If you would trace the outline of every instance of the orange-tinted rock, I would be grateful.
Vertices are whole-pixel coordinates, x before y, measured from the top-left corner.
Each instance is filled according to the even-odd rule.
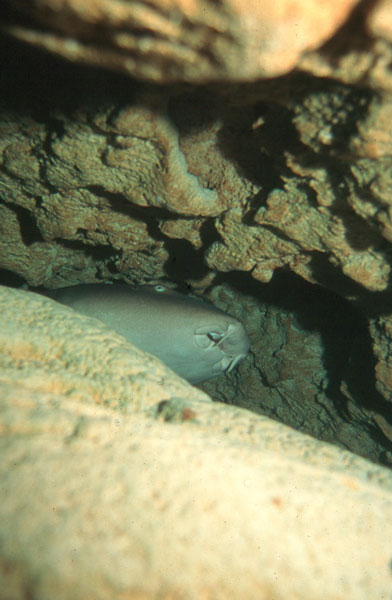
[[[219,3],[191,0],[173,0],[131,3],[114,3],[108,0],[38,0],[32,5],[21,0],[12,0],[11,7],[34,19],[29,26],[13,22],[4,26],[5,30],[17,37],[76,62],[83,62],[117,70],[147,80],[159,82],[179,81],[200,82],[221,80],[228,81],[247,81],[284,74],[294,68],[303,54],[321,45],[337,31],[349,16],[352,9],[358,4],[358,0],[269,0],[262,2],[251,0],[227,0]]]

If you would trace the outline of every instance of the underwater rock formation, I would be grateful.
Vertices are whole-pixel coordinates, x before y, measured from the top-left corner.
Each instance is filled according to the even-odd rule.
[[[391,588],[390,547],[392,532],[392,472],[328,444],[324,444],[269,419],[238,408],[210,402],[204,394],[169,371],[158,360],[139,351],[107,327],[37,294],[0,287],[0,437],[2,496],[0,507],[0,584],[3,598],[56,598],[60,600],[122,597],[237,598],[293,597],[358,600],[386,596]]]
[[[267,573],[274,568],[291,593],[304,598],[324,597],[367,598],[387,593],[388,579],[384,548],[390,511],[389,472],[346,452],[344,448],[382,465],[392,466],[391,373],[392,302],[391,297],[392,188],[391,7],[385,0],[370,2],[186,2],[115,3],[106,1],[3,1],[0,11],[2,70],[0,105],[0,283],[16,287],[24,284],[42,291],[83,283],[122,282],[133,285],[163,283],[186,293],[194,291],[244,324],[252,340],[251,351],[235,370],[194,388],[105,329],[89,329],[82,317],[64,311],[54,317],[51,301],[39,299],[32,309],[25,292],[3,289],[1,382],[4,386],[5,410],[7,497],[4,523],[15,506],[16,516],[5,533],[8,551],[4,577],[10,565],[28,564],[27,587],[38,599],[62,582],[65,598],[75,581],[62,569],[70,556],[62,531],[68,531],[83,558],[77,565],[81,597],[91,591],[88,565],[102,565],[93,547],[79,543],[83,520],[92,504],[100,507],[85,526],[107,542],[103,516],[117,498],[122,511],[110,517],[114,533],[123,531],[120,523],[136,505],[144,529],[114,536],[116,565],[121,565],[121,552],[145,557],[128,574],[129,561],[115,584],[111,566],[103,569],[110,593],[129,590],[129,580],[152,582],[140,592],[153,598],[156,590],[188,590],[180,571],[159,578],[168,566],[158,552],[166,542],[165,519],[173,524],[192,496],[181,495],[186,481],[203,496],[197,482],[198,464],[217,480],[209,498],[212,510],[208,524],[196,509],[185,510],[184,538],[194,539],[193,523],[201,521],[199,547],[209,548],[208,566],[220,564],[250,588],[230,588],[240,597],[288,595]],[[281,492],[291,498],[279,536],[291,529],[296,502],[289,484],[293,463],[301,490],[317,488],[302,530],[296,529],[284,569],[252,544],[252,557],[240,545],[212,548],[208,535],[224,535],[210,524],[220,520],[220,501],[233,496],[239,521],[232,525],[253,540],[267,533],[260,516],[281,508]],[[62,479],[58,498],[75,498],[89,460],[94,467],[90,480],[92,493],[72,515],[59,499],[50,520],[29,531],[30,508],[14,503],[29,495],[22,476],[32,464],[37,480],[37,503],[45,504],[53,472]],[[333,502],[338,529],[348,519],[347,506],[355,506],[347,539],[314,528]],[[142,519],[144,495],[126,502],[133,478],[153,490],[147,500],[158,510]],[[50,528],[48,551],[65,558],[40,575],[48,558],[43,548],[34,558],[29,548]],[[326,554],[307,545],[293,572],[287,568],[309,530]],[[163,478],[177,470],[173,485],[185,502],[176,513],[175,492],[162,496]],[[366,530],[370,541],[355,545],[353,567],[346,566],[354,539],[364,535],[357,523],[373,523]],[[261,493],[276,471],[286,473],[269,499]],[[237,483],[249,465],[257,495]],[[213,574],[205,590],[220,589],[223,581]],[[119,461],[112,487],[105,488],[109,471]],[[281,549],[280,545],[268,528],[269,548]],[[165,474],[144,473],[140,460]],[[349,591],[338,586],[347,567]],[[197,562],[194,573],[200,581],[205,565]],[[213,451],[223,440],[229,441],[220,455]],[[25,555],[19,543],[29,530]],[[25,585],[10,574],[7,585]],[[306,438],[306,433],[340,448]],[[218,461],[225,481],[215,475]],[[263,509],[247,512],[246,505],[259,506]],[[84,466],[76,474],[72,461]],[[240,439],[242,455],[233,449]],[[164,524],[155,528],[161,511]],[[209,451],[198,453],[205,441]],[[359,583],[356,572],[367,574]],[[349,546],[346,558],[338,553]],[[237,572],[230,567],[235,555]]]
[[[246,81],[277,76],[290,71],[307,52],[320,46],[338,30],[358,4],[360,0],[343,0],[332,2],[328,0],[266,0],[261,3],[250,0],[226,0],[219,2],[180,0],[116,3],[109,0],[38,0],[32,3],[21,0],[7,0],[11,13],[2,28],[17,38],[54,52],[72,61],[109,68],[144,79],[161,83],[180,81],[199,83],[209,80]],[[377,28],[377,21],[383,20],[376,13],[372,20],[373,28]]]

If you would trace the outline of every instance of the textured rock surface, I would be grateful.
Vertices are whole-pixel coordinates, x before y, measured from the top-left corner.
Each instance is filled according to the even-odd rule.
[[[140,283],[162,281],[205,292],[219,305],[218,283],[226,283],[221,306],[245,322],[253,337],[253,353],[239,371],[206,387],[213,398],[244,406],[278,419],[320,439],[332,441],[383,464],[391,464],[389,345],[391,304],[389,286],[391,221],[390,210],[390,145],[387,95],[381,96],[365,86],[354,89],[340,83],[299,74],[235,89],[147,88],[116,76],[73,68],[2,43],[9,56],[3,70],[0,128],[1,195],[0,256],[4,282],[11,272],[33,286],[56,287],[76,283],[118,279]],[[297,279],[289,276],[284,281],[275,274],[282,267],[312,284],[316,283],[357,304],[355,309],[338,302],[334,294],[312,292],[306,283],[301,292]],[[21,64],[35,77],[28,89]],[[244,277],[233,276],[232,269],[244,271]]]
[[[2,499],[0,506],[0,588],[5,598],[60,599],[153,598],[283,598],[365,599],[387,597],[392,588],[391,555],[392,473],[328,444],[323,444],[272,421],[243,410],[206,401],[205,396],[166,370],[158,361],[138,351],[103,326],[33,293],[0,288],[0,428]]]
[[[351,125],[355,146],[361,113],[368,114],[369,93],[357,91],[351,98],[343,86],[326,84],[323,93],[311,88],[311,81],[292,81],[299,86],[286,97],[274,108],[272,88],[269,108],[257,106],[243,108],[229,107],[219,116],[219,96],[214,98],[212,107],[184,94],[169,101],[164,95],[154,97],[148,107],[139,105],[145,98],[115,106],[75,109],[70,117],[57,109],[47,123],[26,116],[22,119],[7,106],[1,123],[2,189],[4,196],[2,246],[3,266],[24,276],[30,285],[57,286],[63,281],[74,282],[73,270],[90,279],[98,266],[92,255],[81,256],[86,247],[96,248],[101,263],[100,278],[109,276],[114,267],[119,273],[137,272],[138,281],[164,277],[163,264],[171,259],[167,251],[170,239],[184,239],[191,254],[202,250],[210,269],[226,272],[234,270],[249,271],[259,281],[269,281],[277,268],[284,266],[311,282],[324,284],[347,297],[351,297],[356,284],[376,293],[387,289],[390,275],[390,182],[391,156],[358,158],[343,141],[344,131]],[[334,105],[341,123],[335,123],[331,149],[322,147],[323,105]],[[27,245],[19,224],[24,218],[36,224]],[[192,279],[191,267],[178,278]],[[257,155],[246,153],[249,146]],[[327,269],[335,274],[329,280]],[[46,255],[52,255],[49,267]]]
[[[365,84],[375,89],[391,92],[392,88],[392,82],[391,71],[389,67],[391,58],[391,5],[389,0],[377,0],[373,2],[361,2],[353,12],[350,18],[331,40],[327,41],[319,51],[310,52],[301,59],[300,64],[301,69],[308,70],[315,75],[323,77],[328,77],[349,83]]]
[[[1,3],[0,26],[10,34],[72,61],[68,64],[7,39],[0,39],[0,281],[52,288],[73,283],[118,280],[141,283],[159,281],[200,292],[245,323],[252,337],[252,351],[237,370],[202,386],[212,399],[252,409],[253,413],[215,403],[103,328],[29,293],[2,289],[0,307],[1,460],[2,500],[0,504],[0,590],[9,589],[8,598],[201,598],[377,598],[390,596],[391,474],[341,449],[325,445],[263,417],[261,413],[382,464],[392,465],[391,376],[391,171],[391,2],[191,2],[23,1]],[[183,81],[188,85],[148,85],[103,71],[78,67],[77,62],[108,67],[153,82]],[[216,82],[195,88],[188,82]]]
[[[226,285],[214,287],[209,296],[213,303],[234,315],[244,323],[252,339],[251,353],[238,370],[224,377],[206,382],[199,386],[216,400],[244,407],[290,425],[321,440],[328,441],[375,461],[392,466],[391,431],[384,421],[389,422],[390,404],[384,398],[390,388],[390,371],[381,358],[389,354],[380,342],[387,339],[387,333],[381,330],[379,334],[379,369],[376,386],[372,365],[372,346],[366,322],[361,315],[336,296],[309,285],[304,287],[300,280],[282,278],[264,286],[256,283],[251,287],[241,279],[236,280],[239,291]]]

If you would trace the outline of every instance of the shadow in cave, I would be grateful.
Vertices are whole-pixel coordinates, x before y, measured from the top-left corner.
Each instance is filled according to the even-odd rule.
[[[389,286],[383,291],[378,292],[367,289],[343,273],[338,267],[333,265],[329,260],[328,256],[321,252],[313,252],[309,264],[311,268],[313,277],[322,287],[334,291],[341,297],[346,298],[350,298],[350,305],[354,306],[362,315],[369,319],[384,315],[388,315],[391,313],[392,299],[391,291]]]
[[[220,238],[216,230],[212,220],[207,219],[202,225],[200,230],[201,246],[198,250],[188,240],[171,238],[162,232],[160,228],[160,221],[188,220],[185,215],[177,215],[164,208],[148,206],[144,207],[135,205],[124,199],[121,195],[108,192],[99,186],[88,186],[89,191],[108,200],[113,210],[145,223],[149,234],[152,239],[162,242],[169,255],[164,267],[167,277],[181,287],[184,287],[184,281],[191,279],[197,280],[202,278],[210,271],[204,260],[205,248]],[[194,222],[194,216],[190,216],[189,220]]]
[[[240,293],[252,296],[263,303],[272,305],[295,314],[298,324],[306,331],[319,331],[323,342],[322,360],[329,377],[329,381],[326,393],[333,403],[341,418],[347,421],[352,420],[348,408],[348,400],[340,386],[345,383],[350,395],[360,408],[380,413],[391,426],[390,405],[376,389],[375,370],[375,360],[366,317],[348,301],[320,286],[308,283],[292,273],[282,270],[276,270],[271,283],[264,283],[252,280],[247,273],[233,272],[217,276],[214,285],[225,282],[237,289]],[[376,425],[372,425],[364,418],[360,425],[366,428],[370,436],[380,445],[388,451],[392,451],[392,442]]]
[[[250,222],[254,213],[260,205],[264,203],[266,196],[271,189],[282,186],[279,171],[275,163],[275,159],[261,149],[257,137],[252,134],[252,127],[257,117],[257,109],[249,104],[240,107],[227,103],[227,98],[222,96],[222,91],[212,85],[201,89],[194,88],[185,93],[180,93],[169,100],[168,107],[168,114],[179,132],[181,139],[192,133],[202,131],[216,123],[221,123],[216,134],[216,142],[223,156],[227,158],[236,168],[239,174],[262,188],[255,196],[248,199],[249,209],[246,217]],[[280,115],[279,123],[283,133],[282,115]]]
[[[375,6],[378,4],[378,0],[361,0],[351,10],[349,18],[345,19],[340,27],[331,38],[328,39],[318,50],[319,53],[327,63],[336,67],[341,64],[342,59],[345,55],[354,53],[357,51],[362,55],[366,52],[370,52],[374,46],[374,39],[367,26],[368,16],[373,11]],[[363,84],[368,86],[368,72],[365,68],[363,71]]]
[[[82,251],[85,255],[94,257],[94,258],[103,260],[111,257],[118,252],[110,245],[98,244],[93,245],[79,240],[70,240],[62,238],[57,237],[53,240],[58,243],[64,247],[69,249]],[[82,234],[87,231],[80,227],[77,232]]]
[[[368,115],[370,105],[376,94],[358,86],[348,86],[326,78],[320,79],[297,73],[277,80],[264,82],[259,91],[259,99],[245,107],[233,107],[224,111],[222,126],[218,133],[218,144],[223,155],[236,165],[240,174],[261,187],[260,191],[248,200],[248,209],[242,221],[247,224],[253,224],[255,215],[259,208],[265,205],[271,190],[285,189],[286,182],[291,181],[315,208],[319,207],[315,191],[310,184],[311,177],[300,176],[292,171],[287,160],[287,153],[291,154],[300,166],[310,172],[314,169],[325,169],[334,200],[329,210],[345,223],[348,241],[352,248],[365,250],[379,241],[379,236],[368,222],[355,213],[347,203],[350,185],[354,187],[358,196],[363,195],[378,207],[379,202],[365,183],[360,191],[350,168],[351,162],[345,157],[350,156],[349,141],[358,134],[358,126]],[[313,94],[328,95],[335,99],[336,106],[331,107],[333,118],[324,121],[334,143],[324,143],[321,138],[314,137],[311,142],[302,139],[296,120],[305,117],[299,109]],[[276,224],[275,233],[279,232],[279,223]]]
[[[88,65],[80,65],[62,58],[21,41],[17,41],[3,32],[0,32],[0,55],[3,59],[0,75],[1,105],[12,106],[12,110],[25,116],[27,111],[39,122],[46,122],[51,119],[54,112],[60,109],[63,113],[69,115],[81,106],[86,106],[86,102],[94,106],[107,106],[111,99],[116,98],[117,103],[131,103],[141,84],[130,77],[101,68]]]
[[[199,132],[217,121],[221,116],[221,107],[219,95],[209,93],[205,86],[188,86],[188,90],[180,90],[168,99],[167,110],[167,114],[170,119],[183,138],[194,132]]]
[[[21,239],[27,248],[36,242],[42,242],[44,240],[31,212],[27,209],[20,205],[10,203],[3,200],[0,196],[0,205],[4,204],[9,210],[13,212],[18,222]]]
[[[175,282],[180,288],[185,286],[185,282],[192,279],[197,280],[201,279],[208,274],[209,270],[204,260],[204,256],[205,248],[203,244],[198,250],[187,240],[170,238],[161,232],[157,223],[150,220],[147,224],[148,232],[153,239],[163,241],[165,247],[169,254],[168,258],[164,264],[164,269],[169,279]],[[203,228],[205,233],[207,228]]]
[[[383,238],[377,226],[354,210],[346,198],[354,195],[363,202],[372,205],[377,212],[384,210],[384,203],[372,189],[375,175],[369,170],[369,174],[364,173],[360,183],[352,171],[352,160],[348,159],[352,154],[349,144],[352,139],[360,135],[359,126],[368,116],[371,104],[378,94],[365,88],[344,85],[330,80],[311,80],[303,75],[293,75],[295,97],[291,104],[299,104],[307,99],[312,93],[317,92],[332,95],[336,94],[338,101],[335,111],[336,117],[335,122],[328,123],[333,144],[324,144],[317,140],[313,144],[303,142],[295,125],[295,118],[298,118],[293,109],[277,104],[260,102],[254,106],[254,111],[260,115],[263,125],[249,134],[256,138],[253,142],[254,150],[259,146],[258,153],[263,152],[266,148],[273,159],[275,174],[275,188],[284,189],[283,181],[292,181],[295,190],[301,193],[311,207],[319,211],[320,203],[316,191],[311,184],[311,176],[300,176],[292,171],[286,163],[285,153],[289,152],[297,163],[307,172],[324,168],[328,178],[328,185],[330,189],[328,211],[343,224],[345,241],[353,251],[366,252],[372,249],[381,254],[392,270],[392,254],[389,241]],[[245,215],[244,222],[251,224],[258,207],[265,204],[270,189],[268,180],[263,189],[264,194],[260,194],[251,200],[252,210]],[[275,236],[282,237],[282,229],[278,221],[270,227]],[[377,297],[378,310],[385,299],[387,305],[387,294],[380,293]],[[233,145],[232,152],[236,157],[242,152],[241,147]],[[358,285],[357,298],[363,296],[363,286]],[[344,118],[339,117],[339,111],[343,112]],[[388,282],[392,284],[392,274]],[[247,176],[252,177],[251,171]],[[277,183],[281,177],[281,184]]]
[[[0,284],[9,287],[20,288],[26,283],[25,279],[21,276],[12,271],[5,268],[0,268]]]

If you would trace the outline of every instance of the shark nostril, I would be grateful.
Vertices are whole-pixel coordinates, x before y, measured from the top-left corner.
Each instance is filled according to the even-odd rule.
[[[224,339],[224,336],[225,335],[214,332],[212,332],[207,335],[207,336],[215,345],[219,345],[220,341]]]

